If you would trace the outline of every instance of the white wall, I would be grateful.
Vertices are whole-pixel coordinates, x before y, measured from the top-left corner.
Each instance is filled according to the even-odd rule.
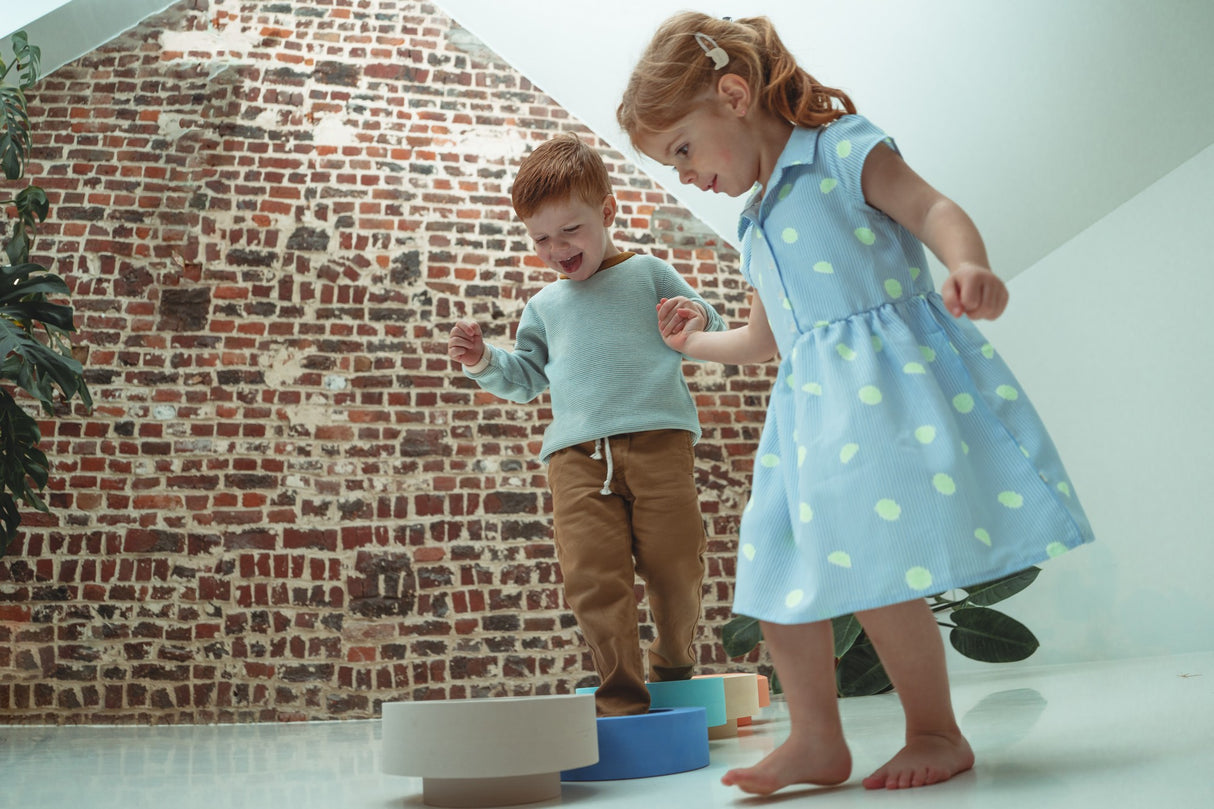
[[[861,111],[896,138],[910,165],[980,222],[1000,275],[1010,279],[1214,142],[1214,4],[1207,0],[1022,0],[995,2],[964,0],[696,0],[617,0],[607,3],[561,0],[438,0],[444,10],[625,155],[633,155],[614,114],[633,67],[661,21],[688,7],[713,15],[768,15],[799,62],[824,83],[847,90]],[[672,171],[639,157],[637,162],[726,240],[733,240],[742,201],[680,185]]]
[[[1011,304],[1002,319],[981,326],[1012,367],[1049,427],[1092,523],[1098,541],[1047,563],[1035,584],[1000,607],[1032,628],[1043,646],[1027,663],[1052,663],[1214,650],[1214,326],[1214,244],[1209,235],[1214,216],[1214,147],[1209,147],[1010,282]],[[954,669],[977,665],[956,656]]]

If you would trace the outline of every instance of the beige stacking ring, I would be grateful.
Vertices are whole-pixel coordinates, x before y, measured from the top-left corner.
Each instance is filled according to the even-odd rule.
[[[440,807],[474,807],[515,805],[560,797],[560,772],[594,764],[599,760],[594,696],[575,695],[385,703],[383,708],[381,769],[384,773],[422,778],[424,804]]]
[[[759,712],[759,688],[757,675],[752,673],[728,673],[713,675],[701,675],[694,679],[720,678],[724,686],[725,696],[726,724],[711,726],[708,730],[710,740],[735,737],[738,733],[738,720],[743,717],[753,716]]]

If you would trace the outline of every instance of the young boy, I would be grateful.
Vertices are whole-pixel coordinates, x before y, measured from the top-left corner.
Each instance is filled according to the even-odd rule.
[[[725,329],[723,320],[665,261],[617,249],[610,236],[617,208],[606,169],[598,154],[573,134],[563,134],[543,143],[524,159],[512,190],[512,202],[544,264],[562,276],[532,297],[522,312],[513,353],[484,343],[478,323],[460,320],[449,335],[448,354],[484,389],[510,401],[525,402],[551,390],[552,423],[546,429],[540,458],[547,462],[554,514],[554,535],[567,601],[590,648],[601,683],[595,695],[599,716],[645,713],[649,706],[638,630],[634,572],[644,579],[657,634],[648,651],[652,681],[689,679],[695,664],[693,643],[700,616],[706,539],[694,479],[694,444],[700,434],[698,417],[682,373],[682,356],[665,346],[656,325],[658,303],[668,298],[702,310],[711,330]]]

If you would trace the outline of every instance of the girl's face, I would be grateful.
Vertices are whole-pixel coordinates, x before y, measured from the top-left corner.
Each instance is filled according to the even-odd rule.
[[[655,133],[646,133],[636,139],[637,147],[651,158],[674,169],[682,183],[694,185],[703,190],[735,197],[749,192],[756,183],[766,184],[779,152],[772,157],[764,147],[764,136],[758,129],[762,118],[752,113],[748,86],[742,78],[728,73],[712,93],[670,129]]]
[[[758,165],[739,120],[720,109],[719,105],[710,102],[682,118],[670,130],[645,135],[637,139],[639,149],[653,159],[674,169],[682,183],[696,186],[702,190],[736,196],[747,193],[759,178]]]

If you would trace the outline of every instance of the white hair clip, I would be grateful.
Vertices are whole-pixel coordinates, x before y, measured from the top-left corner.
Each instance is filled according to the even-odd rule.
[[[704,52],[714,63],[714,69],[719,70],[727,65],[729,61],[729,57],[725,50],[718,45],[714,39],[702,33],[696,32],[694,36],[697,42]]]

